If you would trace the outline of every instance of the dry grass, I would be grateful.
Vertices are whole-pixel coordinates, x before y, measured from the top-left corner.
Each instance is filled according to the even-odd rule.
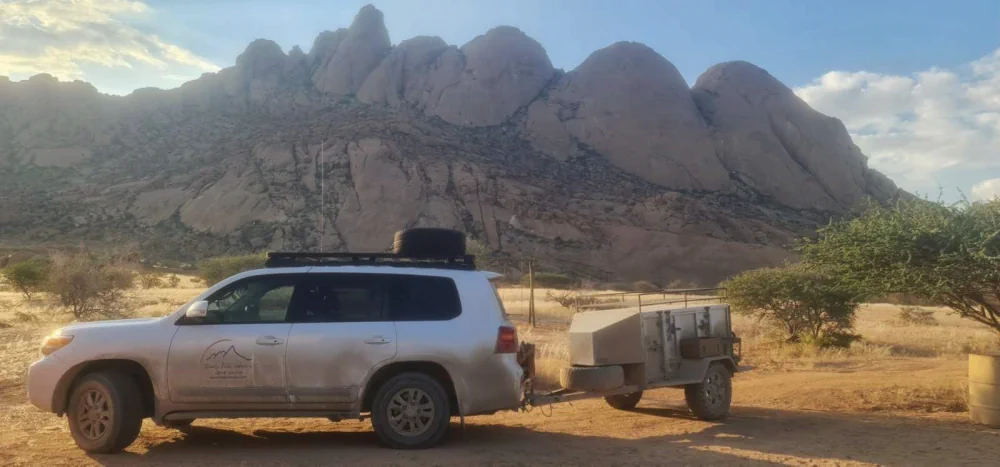
[[[889,361],[923,361],[946,360],[957,364],[970,352],[998,348],[998,340],[993,332],[981,325],[958,317],[941,308],[924,308],[934,311],[935,325],[905,324],[898,319],[899,306],[883,304],[868,304],[859,309],[856,330],[864,339],[845,349],[820,349],[810,346],[783,343],[779,333],[772,327],[742,316],[734,316],[734,329],[743,339],[744,361],[763,374],[803,371],[847,372]],[[37,346],[44,335],[72,320],[43,297],[29,301],[12,291],[0,292],[0,322],[12,324],[14,328],[0,329],[0,351],[5,356],[0,368],[0,391],[23,390],[23,380],[27,365],[37,357]],[[526,325],[528,292],[519,288],[501,289],[501,296],[510,315],[518,324],[521,339],[536,344],[537,387],[552,388],[557,386],[559,372],[569,359],[565,332],[574,312],[548,298],[547,290],[537,290],[535,296],[539,325],[533,329]],[[964,410],[966,388],[960,384],[961,378],[941,382],[930,378],[910,385],[904,380],[892,380],[855,390],[831,388],[831,394],[838,393],[849,400],[849,407],[837,404],[839,397],[827,398],[830,410],[914,410],[939,411]],[[136,289],[134,296],[135,316],[152,317],[168,314],[197,295],[204,288],[194,278],[183,276],[179,288]]]

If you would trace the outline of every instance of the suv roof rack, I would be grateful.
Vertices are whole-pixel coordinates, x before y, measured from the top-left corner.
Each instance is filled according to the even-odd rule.
[[[462,270],[476,270],[474,256],[469,255],[455,256],[407,256],[391,253],[320,253],[298,252],[268,252],[265,264],[266,268],[305,266],[380,266],[403,267],[415,267]]]

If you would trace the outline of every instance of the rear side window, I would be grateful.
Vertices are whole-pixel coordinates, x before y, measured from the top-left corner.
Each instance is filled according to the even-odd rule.
[[[299,283],[297,294],[290,315],[290,322],[361,322],[382,321],[385,283],[384,278],[378,275],[321,274],[308,274]]]
[[[394,321],[441,321],[453,319],[461,314],[461,305],[456,285],[452,279],[444,277],[398,275],[393,277],[391,293],[390,319]]]

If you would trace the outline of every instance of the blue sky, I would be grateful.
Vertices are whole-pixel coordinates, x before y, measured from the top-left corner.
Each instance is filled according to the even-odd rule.
[[[622,40],[644,42],[674,63],[690,84],[709,66],[726,60],[746,60],[765,68],[819,110],[842,119],[874,165],[909,190],[935,194],[940,186],[948,199],[956,199],[958,188],[974,197],[988,197],[1000,191],[1000,1],[963,0],[947,2],[898,1],[724,0],[675,1],[521,0],[386,0],[370,2],[383,11],[393,43],[418,35],[437,35],[458,46],[496,25],[514,25],[542,43],[556,67],[571,70],[595,50]],[[174,87],[205,72],[230,65],[252,39],[272,38],[286,50],[297,44],[307,51],[318,32],[348,26],[356,12],[369,1],[319,0],[0,0],[0,74],[19,80],[44,71],[63,79],[85,79],[104,92],[123,94],[143,86]]]

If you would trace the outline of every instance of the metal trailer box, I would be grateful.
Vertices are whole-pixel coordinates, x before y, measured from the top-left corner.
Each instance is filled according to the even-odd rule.
[[[693,359],[713,357],[723,355],[723,346],[721,337],[703,337],[694,339],[685,339],[680,341],[680,353],[682,358],[689,359]]]
[[[642,330],[638,309],[621,309],[619,310],[604,310],[581,312],[574,315],[569,331],[569,348],[570,364],[578,366],[594,366],[643,363],[645,359],[645,351],[643,347]]]

